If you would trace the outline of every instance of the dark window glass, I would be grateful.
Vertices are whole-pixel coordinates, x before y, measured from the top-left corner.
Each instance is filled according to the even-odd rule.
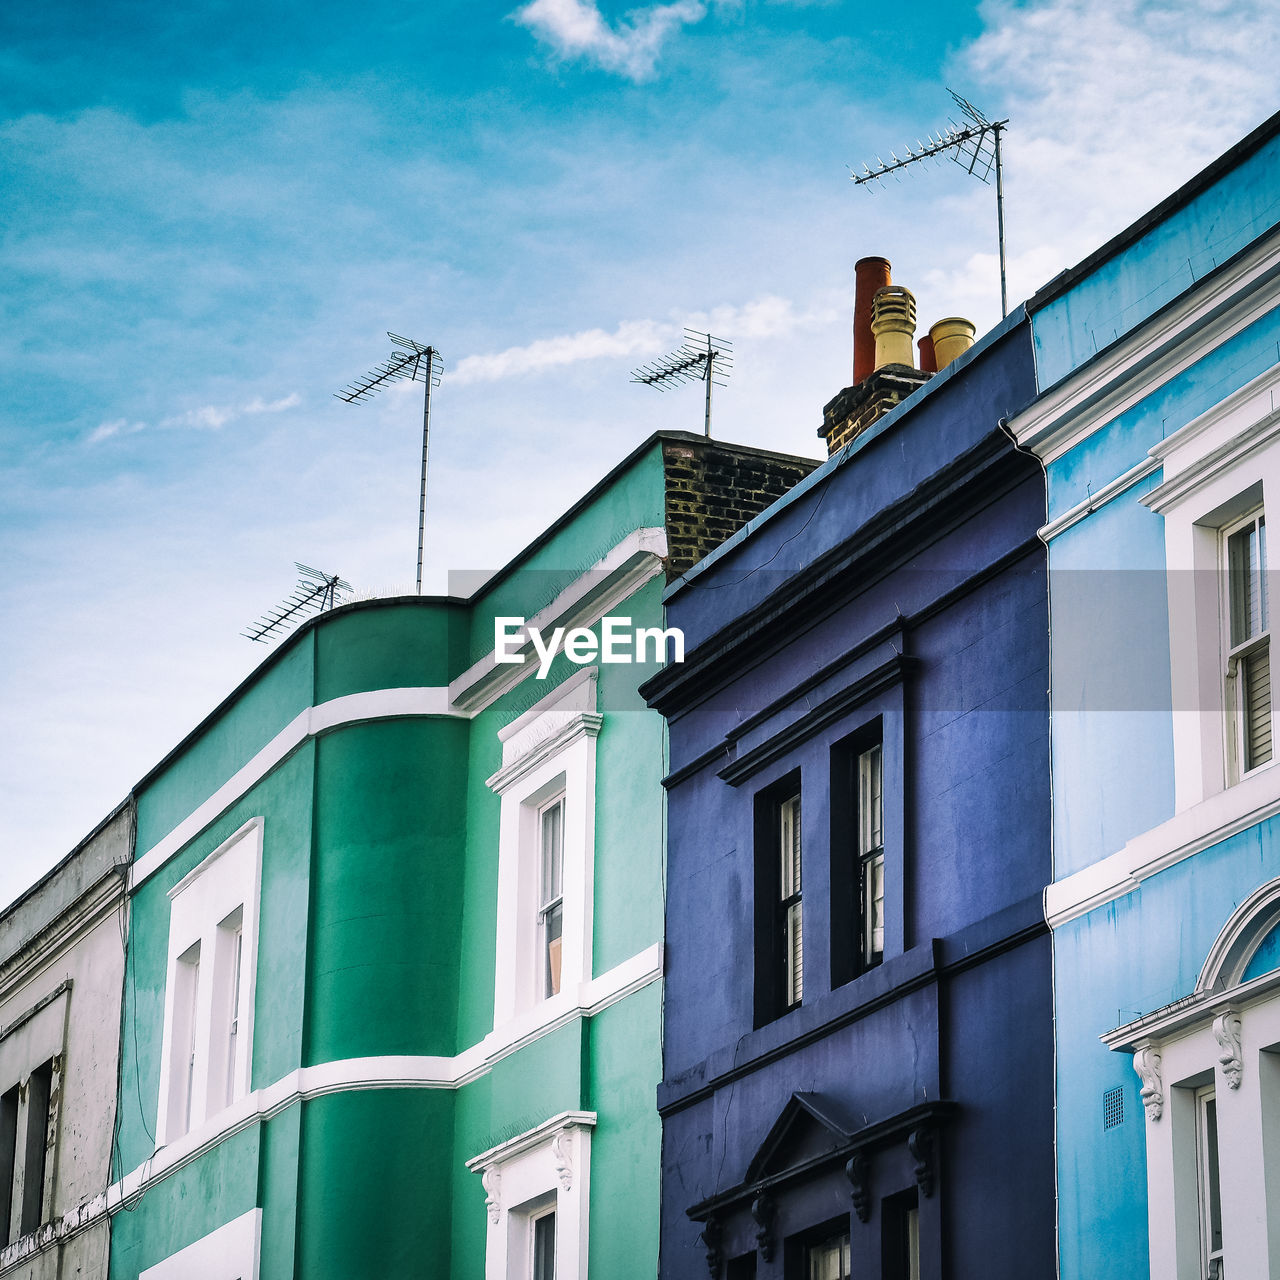
[[[24,1159],[24,1184],[21,1214],[21,1231],[24,1235],[37,1229],[44,1222],[45,1210],[44,1190],[46,1155],[49,1143],[49,1124],[52,1081],[52,1063],[46,1063],[31,1073],[28,1081],[27,1114]]]
[[[533,1251],[534,1255],[533,1280],[555,1280],[555,1212],[542,1215],[533,1221]]]

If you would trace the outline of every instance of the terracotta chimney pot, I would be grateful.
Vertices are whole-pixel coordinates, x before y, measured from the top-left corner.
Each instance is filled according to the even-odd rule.
[[[860,259],[855,265],[855,305],[853,330],[854,346],[853,385],[861,383],[876,368],[875,351],[875,340],[872,330],[872,316],[873,298],[877,291],[891,283],[891,265],[886,258],[872,256]]]

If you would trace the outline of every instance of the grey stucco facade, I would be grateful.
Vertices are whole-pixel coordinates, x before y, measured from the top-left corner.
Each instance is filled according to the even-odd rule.
[[[24,1280],[61,1280],[106,1276],[109,1251],[107,1203],[116,1100],[125,937],[125,878],[133,840],[132,807],[122,805],[54,869],[0,915],[0,1242],[0,1276]]]

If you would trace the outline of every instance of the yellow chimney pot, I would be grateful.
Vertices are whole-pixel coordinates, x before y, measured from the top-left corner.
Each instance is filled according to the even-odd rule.
[[[875,369],[888,364],[896,364],[914,367],[914,336],[916,321],[916,307],[914,295],[902,285],[888,285],[878,290],[873,298],[871,327],[875,340]]]
[[[949,317],[940,320],[931,326],[929,333],[933,340],[937,367],[941,371],[952,361],[973,345],[976,333],[975,324],[961,317]]]

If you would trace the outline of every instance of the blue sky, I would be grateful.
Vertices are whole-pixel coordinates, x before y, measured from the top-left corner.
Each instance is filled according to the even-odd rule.
[[[1010,120],[1006,169],[1012,298],[1022,298],[1148,208],[1279,106],[1275,0],[868,4],[693,0],[635,8],[600,0],[536,0],[530,4],[363,4],[50,2],[0,11],[0,338],[3,582],[0,586],[0,902],[48,868],[263,657],[239,631],[291,588],[293,559],[338,571],[366,595],[413,588],[420,417],[416,390],[395,390],[358,409],[331,394],[387,354],[388,328],[436,344],[447,361],[433,428],[427,587],[443,590],[450,570],[495,569],[651,430],[701,427],[697,388],[663,397],[627,381],[631,367],[676,345],[684,323],[735,340],[738,368],[716,405],[718,436],[816,455],[821,406],[849,381],[852,261],[879,252],[917,296],[922,323],[958,312],[986,329],[999,318],[992,192],[945,164],[868,193],[847,180],[852,166],[946,123],[949,85]]]

